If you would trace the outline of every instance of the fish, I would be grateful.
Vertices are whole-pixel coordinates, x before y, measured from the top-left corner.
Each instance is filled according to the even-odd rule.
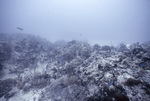
[[[16,27],[17,29],[22,31],[25,30],[19,27]]]
[[[109,86],[113,85],[113,80],[107,85]]]

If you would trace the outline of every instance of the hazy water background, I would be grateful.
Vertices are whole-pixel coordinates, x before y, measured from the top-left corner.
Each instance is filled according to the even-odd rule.
[[[128,43],[149,41],[150,35],[150,0],[0,0],[0,33],[25,33],[37,35],[44,37],[53,42],[57,40],[71,40],[73,39],[86,41],[92,44],[98,43],[102,45],[107,44],[112,45],[110,44],[116,45],[121,42]],[[23,29],[23,30],[16,29],[17,26]]]

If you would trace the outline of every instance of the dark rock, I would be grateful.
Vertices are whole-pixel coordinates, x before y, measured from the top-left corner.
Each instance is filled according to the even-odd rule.
[[[0,43],[0,62],[2,62],[9,59],[11,55],[11,48],[9,44],[7,43]]]
[[[126,88],[125,90],[121,84],[120,84],[116,86],[116,90],[115,94],[123,94],[127,95]]]
[[[142,57],[142,53],[141,55],[140,53],[135,56],[140,59]]]
[[[17,92],[12,92],[5,94],[4,98],[5,97],[7,99],[8,99],[14,96]]]
[[[105,94],[107,93],[108,95],[109,91],[109,87],[108,86],[104,86],[104,93],[105,91],[104,95],[107,96]]]
[[[0,73],[3,69],[3,66],[4,65],[0,64]]]
[[[137,80],[130,78],[124,83],[126,86],[133,86],[138,85],[142,82],[139,80]]]
[[[112,97],[107,96],[103,98],[105,99],[102,101],[113,101]]]
[[[98,69],[101,70],[103,69],[103,66],[100,64],[98,64]]]
[[[2,77],[3,73],[3,66],[0,62],[0,77]]]
[[[110,64],[106,63],[103,69],[104,72],[109,71],[110,71],[110,70],[112,66]]]
[[[110,97],[114,96],[115,92],[116,94],[115,88],[113,89],[108,86],[105,86],[104,89],[104,93],[105,91],[104,95],[105,97],[107,93],[108,96],[112,96]]]
[[[87,98],[87,101],[101,101],[100,97],[99,96],[95,96],[93,97]]]
[[[124,51],[124,53],[123,54],[128,57],[132,56],[131,55],[131,53],[128,49],[128,51]]]
[[[143,55],[142,60],[145,61],[143,62],[150,61],[150,57],[144,56]]]
[[[143,87],[141,88],[145,90],[144,91],[148,94],[150,94],[150,84],[146,83],[148,82],[143,82]]]
[[[113,67],[117,67],[117,64],[114,64]]]
[[[130,66],[129,65],[128,63],[127,60],[125,60],[121,63],[124,65]]]
[[[123,86],[119,84],[120,85],[115,86],[118,87],[116,88],[122,91],[123,92],[124,91]]]
[[[141,52],[145,52],[145,50],[141,47],[137,47],[133,49],[131,50],[133,51],[131,51],[133,55],[135,55]]]
[[[10,91],[11,91],[14,86],[16,85],[16,81],[12,79],[5,79],[7,80],[0,81],[0,97],[4,96],[6,94]]]
[[[123,59],[121,58],[120,57],[118,62],[122,62]]]
[[[145,82],[144,85],[148,88],[150,89],[150,84],[149,84]]]
[[[150,95],[150,89],[146,87],[142,87],[143,90],[149,95]]]
[[[115,96],[115,100],[118,101],[129,101],[129,100],[128,96],[127,96],[123,94],[116,94]]]

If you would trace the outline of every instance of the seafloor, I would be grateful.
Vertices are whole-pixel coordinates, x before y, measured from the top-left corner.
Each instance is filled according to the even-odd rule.
[[[68,42],[64,41],[60,41],[53,43],[41,38],[26,34],[0,34],[0,101],[150,101],[150,42],[130,44],[123,44],[123,43],[116,47],[112,46],[101,46],[97,44],[93,46],[85,42],[73,40]]]

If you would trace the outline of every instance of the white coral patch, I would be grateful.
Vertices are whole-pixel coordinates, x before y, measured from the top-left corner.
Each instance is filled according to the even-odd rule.
[[[125,73],[121,75],[120,74],[117,78],[117,82],[119,83],[122,83],[123,82],[129,78],[134,78],[132,76],[126,73]]]

